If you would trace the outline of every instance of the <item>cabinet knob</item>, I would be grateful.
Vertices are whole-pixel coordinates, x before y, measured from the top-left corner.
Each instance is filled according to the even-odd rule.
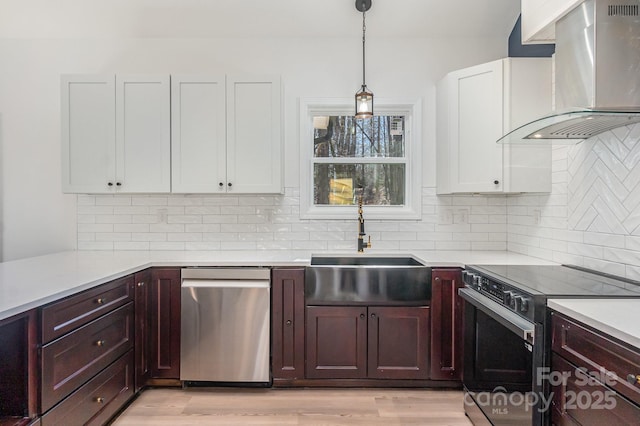
[[[499,180],[495,180],[493,181],[494,185],[497,185],[501,182]]]
[[[144,286],[144,282],[138,282],[137,285],[138,287],[142,287]]]
[[[232,187],[232,183],[230,182],[226,185],[228,185],[228,187]]]
[[[360,319],[364,319],[365,318],[365,314],[363,313],[360,314]]]
[[[105,399],[102,397],[97,397],[96,396],[95,401],[100,404],[104,403]]]
[[[376,318],[376,314],[375,313],[371,313],[371,318],[375,318],[374,319]]]
[[[122,184],[121,182],[117,182],[116,185],[117,186],[119,187],[123,185]]]
[[[114,186],[113,185],[113,182],[108,182],[107,186],[108,185],[110,187]]]
[[[292,321],[291,320],[287,320],[286,323],[286,325],[290,326],[292,323]]]
[[[223,182],[219,182],[219,187],[221,187],[221,189],[224,185],[224,183]]]
[[[640,384],[640,375],[628,374],[627,377],[627,381],[632,384]]]
[[[438,282],[440,281],[440,277],[435,277],[435,279],[434,280]]]
[[[98,298],[97,300],[96,298],[96,303],[100,305],[105,304],[107,300],[106,298]]]
[[[105,340],[99,340],[95,342],[96,346],[101,347],[105,346],[106,342]]]

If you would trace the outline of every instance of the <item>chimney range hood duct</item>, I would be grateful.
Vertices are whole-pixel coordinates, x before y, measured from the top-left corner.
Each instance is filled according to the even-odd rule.
[[[640,122],[640,0],[586,0],[556,23],[555,90],[556,113],[531,122],[516,129],[501,138],[497,143],[517,143],[532,144],[546,141],[555,144],[574,144],[608,130]]]

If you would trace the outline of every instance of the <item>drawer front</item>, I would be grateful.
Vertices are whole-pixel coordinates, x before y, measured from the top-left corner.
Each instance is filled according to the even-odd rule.
[[[599,381],[585,375],[585,373],[561,357],[554,353],[551,360],[552,371],[559,373],[551,388],[552,405],[551,418],[553,425],[635,425],[640,424],[640,408],[612,390]],[[560,377],[565,377],[561,381]]]
[[[42,342],[45,344],[95,319],[108,312],[133,300],[134,276],[127,276],[70,297],[42,308]]]
[[[133,302],[122,307],[43,347],[42,352],[42,377],[41,412],[45,412],[123,354],[133,347],[134,315]]]
[[[552,350],[579,367],[584,368],[596,376],[601,377],[605,375],[600,369],[605,369],[608,373],[606,382],[612,389],[628,398],[637,404],[640,404],[640,386],[636,384],[630,384],[627,380],[628,375],[640,375],[640,354],[626,347],[563,316],[552,313]]]
[[[134,395],[133,386],[133,351],[128,352],[68,397],[42,417],[42,426],[57,425],[103,424],[112,416]]]

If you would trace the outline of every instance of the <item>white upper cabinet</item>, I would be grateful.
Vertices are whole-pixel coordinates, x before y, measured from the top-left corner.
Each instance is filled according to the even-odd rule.
[[[282,193],[282,158],[280,85],[279,78],[268,76],[261,78],[250,76],[240,77],[227,75],[227,190],[231,192],[252,193]]]
[[[75,75],[62,77],[61,105],[62,157],[62,192],[85,193],[94,193],[111,192],[115,190],[115,80],[113,75]]]
[[[225,191],[226,175],[226,129],[225,76],[171,76],[172,95],[172,191],[180,193],[213,193]]]
[[[557,21],[582,2],[584,0],[521,0],[521,35],[523,44],[549,43],[553,43],[555,39],[555,22]]]
[[[122,76],[68,75],[62,77],[62,192],[77,193],[170,192],[170,138],[169,103],[170,97],[168,76]]]
[[[215,76],[172,76],[172,192],[197,193],[282,193],[281,95],[279,77],[270,77],[252,76]]]
[[[123,192],[169,192],[171,188],[170,129],[170,83],[169,76],[138,75],[134,76],[118,75],[116,79],[116,180]]]
[[[551,145],[506,145],[495,143],[500,137],[517,127],[551,112],[551,60],[547,58],[508,58],[449,73],[437,86],[437,127],[436,158],[437,194],[466,193],[550,192],[551,187]]]

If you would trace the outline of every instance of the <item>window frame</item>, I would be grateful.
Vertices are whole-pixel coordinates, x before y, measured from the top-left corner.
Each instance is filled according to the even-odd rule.
[[[421,100],[385,99],[376,99],[376,115],[401,115],[405,117],[405,154],[404,161],[398,161],[404,157],[369,158],[355,163],[368,164],[389,164],[398,163],[405,164],[405,204],[401,206],[376,206],[368,205],[364,207],[365,215],[368,219],[380,219],[384,220],[401,219],[413,220],[421,218],[421,197],[422,175],[421,171],[422,155],[421,147],[422,143],[421,125],[422,119]],[[300,218],[305,219],[351,219],[357,216],[357,205],[314,205],[313,200],[314,163],[335,163],[346,162],[353,165],[353,159],[342,160],[338,158],[313,159],[313,117],[319,115],[353,115],[353,100],[348,98],[331,99],[323,98],[321,99],[300,99],[299,117],[300,159]]]

